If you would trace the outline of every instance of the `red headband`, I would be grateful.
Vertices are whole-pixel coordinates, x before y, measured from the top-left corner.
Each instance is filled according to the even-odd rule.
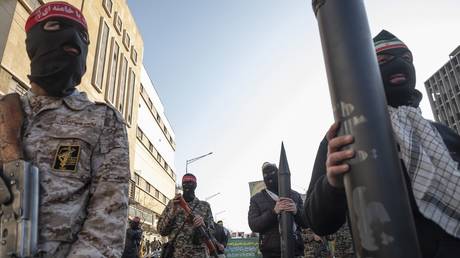
[[[86,21],[83,15],[80,10],[68,3],[60,1],[56,2],[50,2],[45,4],[38,8],[31,14],[27,20],[25,25],[25,29],[26,33],[35,25],[40,22],[52,17],[56,17],[65,18],[72,20],[80,24],[87,30],[88,30]]]
[[[192,175],[185,175],[182,179],[182,183],[187,182],[192,182],[197,183],[196,181],[196,177]]]

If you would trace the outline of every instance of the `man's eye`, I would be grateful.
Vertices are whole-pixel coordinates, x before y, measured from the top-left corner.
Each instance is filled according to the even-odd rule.
[[[59,21],[49,21],[45,23],[43,28],[45,29],[43,30],[52,31],[56,31],[60,29],[61,29],[61,25]]]
[[[388,62],[394,58],[392,55],[379,55],[377,56],[378,64],[380,65],[384,64]]]
[[[409,52],[405,53],[402,57],[404,59],[410,62],[414,61],[413,60],[412,54]]]
[[[81,31],[80,34],[83,40],[86,44],[89,44],[90,43],[89,38],[89,36],[87,32],[85,31]]]

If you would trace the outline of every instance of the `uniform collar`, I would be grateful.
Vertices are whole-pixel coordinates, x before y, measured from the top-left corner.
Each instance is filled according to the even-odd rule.
[[[70,109],[75,110],[81,110],[92,104],[92,103],[87,97],[86,93],[84,92],[80,92],[76,90],[72,93],[72,94],[64,98],[63,99],[64,102]]]
[[[62,98],[47,96],[38,96],[29,90],[23,97],[23,101],[27,103],[24,107],[24,111],[29,115],[35,115],[46,110],[50,110],[59,108],[64,102],[67,107],[73,110],[81,110],[93,103],[88,100],[86,93],[75,90],[72,94],[66,97]]]

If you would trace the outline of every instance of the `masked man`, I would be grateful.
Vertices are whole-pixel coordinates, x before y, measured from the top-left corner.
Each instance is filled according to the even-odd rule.
[[[419,242],[423,257],[437,258],[452,257],[460,253],[460,204],[459,200],[460,184],[460,173],[458,165],[460,158],[460,136],[444,125],[425,120],[421,115],[419,104],[422,97],[421,93],[415,89],[415,71],[411,52],[405,44],[387,31],[383,31],[374,38],[375,47],[382,78],[393,130],[398,146]],[[336,123],[329,130],[326,137],[321,143],[318,151],[308,192],[305,207],[307,218],[311,227],[317,234],[324,235],[333,233],[345,222],[347,209],[346,198],[342,181],[343,174],[350,170],[346,161],[354,156],[354,150],[342,150],[343,147],[353,142],[353,136],[349,135],[341,136],[336,136],[340,124]]]
[[[262,253],[264,258],[281,257],[281,245],[278,216],[281,211],[291,212],[294,216],[295,249],[294,253],[296,257],[304,257],[304,243],[302,239],[301,232],[301,227],[307,227],[304,218],[300,215],[303,208],[302,200],[300,194],[292,190],[291,195],[292,199],[278,196],[278,170],[277,165],[265,162],[262,167],[263,176],[266,188],[253,196],[250,201],[250,205],[248,215],[248,220],[249,226],[253,232],[259,233],[259,248]]]
[[[182,196],[178,193],[174,199],[169,201],[158,220],[157,229],[162,236],[167,236],[170,242],[177,236],[173,244],[174,248],[173,258],[200,258],[209,256],[207,248],[203,241],[203,237],[200,233],[197,228],[203,225],[210,236],[214,236],[214,222],[210,205],[205,201],[200,201],[195,195],[195,190],[197,186],[197,182],[196,177],[192,174],[188,173],[183,176],[182,180],[183,197],[192,211],[194,218],[193,220],[186,216],[185,212],[179,205],[179,200]]]
[[[31,62],[31,73],[29,77],[32,89],[20,98],[25,115],[22,136],[25,158],[39,168],[40,186],[39,228],[38,248],[42,257],[64,258],[89,257],[120,257],[123,249],[128,207],[128,185],[130,177],[127,136],[124,122],[118,112],[103,103],[94,103],[88,100],[86,94],[76,90],[85,72],[89,41],[87,25],[82,13],[76,7],[64,2],[50,2],[36,9],[28,18],[25,27],[27,52]]]

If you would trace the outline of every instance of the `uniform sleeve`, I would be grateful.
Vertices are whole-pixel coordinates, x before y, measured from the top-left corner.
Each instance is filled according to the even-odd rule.
[[[105,257],[121,257],[124,246],[127,220],[128,202],[128,188],[130,176],[129,161],[129,148],[125,124],[123,122],[114,110],[107,108],[101,135],[92,155],[91,166],[92,179],[90,185],[90,194],[86,210],[87,216],[81,230],[78,234],[76,242],[72,246],[68,258],[77,258],[90,257],[94,258]]]
[[[212,239],[215,242],[213,243],[218,242],[215,238],[215,230],[214,221],[211,208],[209,203],[206,203],[208,207],[208,211],[206,215],[206,218],[204,218],[207,228],[209,235]]]
[[[296,193],[295,194],[295,199],[293,200],[296,204],[297,209],[297,213],[294,216],[295,223],[300,227],[303,228],[308,228],[308,225],[306,217],[304,214],[303,202],[301,197],[300,194]]]
[[[173,212],[173,204],[172,200],[170,200],[160,216],[157,225],[157,229],[161,236],[167,236],[172,232],[174,225],[175,218]]]
[[[324,236],[334,233],[345,223],[346,219],[347,206],[345,193],[343,189],[334,188],[328,183],[326,175],[327,143],[327,139],[323,139],[318,150],[314,165],[311,179],[304,207],[305,217],[310,228],[318,235]]]
[[[271,209],[269,209],[263,212],[260,209],[255,199],[257,195],[252,197],[250,201],[250,205],[248,213],[248,222],[250,229],[254,232],[262,233],[273,226],[274,223],[277,223],[277,214]]]

